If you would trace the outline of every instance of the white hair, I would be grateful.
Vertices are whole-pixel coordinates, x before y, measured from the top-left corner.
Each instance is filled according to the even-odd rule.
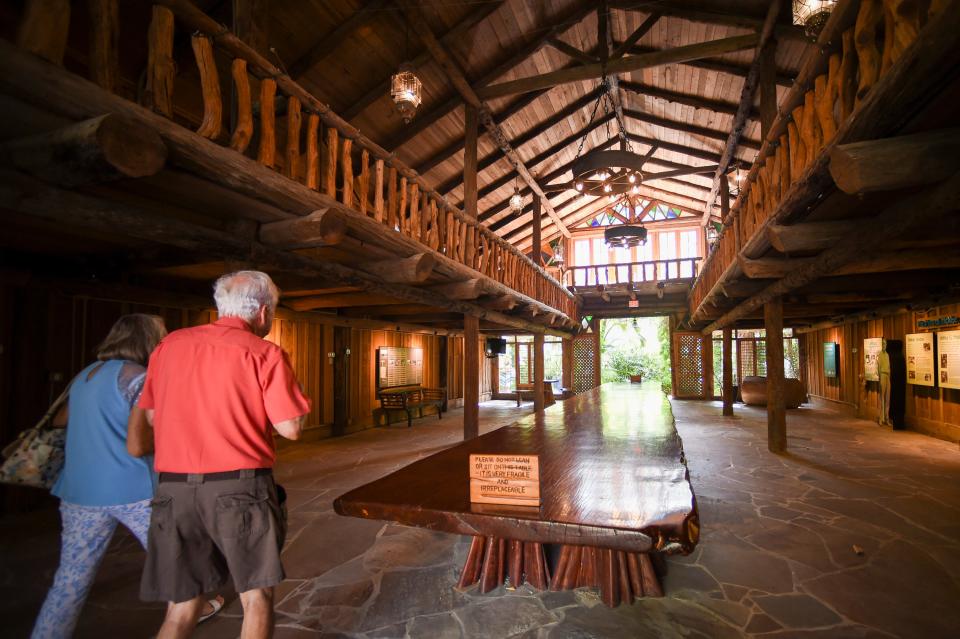
[[[279,290],[267,274],[259,271],[244,270],[231,273],[221,276],[214,285],[214,298],[220,317],[238,317],[249,322],[254,320],[262,306],[267,306],[274,312],[279,298]]]

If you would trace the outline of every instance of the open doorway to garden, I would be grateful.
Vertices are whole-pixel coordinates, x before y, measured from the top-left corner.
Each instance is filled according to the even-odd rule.
[[[604,319],[600,322],[601,382],[655,382],[669,394],[671,386],[670,363],[670,345],[668,319],[664,317],[644,317],[642,318],[626,318]]]

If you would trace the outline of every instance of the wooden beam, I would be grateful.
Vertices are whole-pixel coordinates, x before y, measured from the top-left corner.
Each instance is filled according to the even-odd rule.
[[[342,242],[346,234],[347,224],[337,210],[329,209],[320,209],[306,216],[263,224],[259,231],[259,240],[264,244],[279,248],[301,248],[327,246],[335,246]]]
[[[385,282],[394,283],[418,283],[425,282],[432,274],[437,262],[436,258],[430,253],[421,253],[409,257],[360,263],[357,268],[365,272],[376,276]]]
[[[787,445],[785,399],[783,332],[783,307],[781,297],[777,296],[768,301],[764,306],[764,320],[767,367],[766,379],[767,395],[768,449],[775,453],[785,452]]]
[[[951,178],[922,193],[901,199],[875,218],[870,226],[863,228],[858,236],[825,251],[810,262],[794,270],[784,277],[742,303],[702,330],[705,335],[732,323],[776,297],[830,274],[861,256],[865,247],[880,247],[914,227],[960,207],[960,174],[954,174]]]
[[[57,65],[62,65],[67,44],[71,13],[70,0],[28,0],[16,34],[16,44],[18,48],[37,55]]]
[[[47,182],[69,187],[128,178],[139,178],[158,174],[166,164],[167,148],[159,135],[149,130],[144,131],[133,122],[115,114],[107,114],[102,116],[43,133],[0,142],[0,159]]]
[[[943,250],[910,250],[874,253],[879,249],[875,247],[863,251],[861,256],[837,268],[832,274],[836,276],[867,273],[880,273],[910,270],[917,270],[960,267],[960,252],[951,247]],[[781,279],[796,270],[814,263],[817,258],[761,258],[753,259],[740,255],[737,262],[745,276],[751,279]],[[848,236],[840,242],[856,241]]]
[[[91,26],[89,53],[89,77],[106,91],[115,92],[119,81],[119,11],[118,0],[89,0],[88,4]]]
[[[628,38],[614,48],[609,57],[612,59],[616,59],[620,58],[632,48],[657,23],[662,14],[657,11],[653,11],[648,16]]]
[[[597,58],[586,53],[565,42],[554,36],[550,36],[545,43],[576,61],[582,63],[589,64],[597,62]]]
[[[437,285],[430,287],[430,290],[440,295],[449,299],[460,300],[472,300],[488,294],[492,294],[496,291],[491,290],[484,280],[477,278]]]
[[[614,48],[611,28],[609,24],[610,11],[607,0],[602,0],[597,11],[598,19],[598,39],[600,54],[600,63],[605,68],[609,66],[610,52]],[[619,85],[619,76],[615,73],[606,76],[604,82],[609,100],[617,119],[617,123],[624,123],[624,114]],[[627,151],[628,143],[625,130],[620,130],[620,150]]]
[[[480,120],[493,140],[513,163],[520,176],[536,194],[545,197],[543,192],[536,180],[530,173],[517,153],[511,146],[509,141],[502,129],[492,118],[489,107],[479,98],[467,81],[462,71],[437,40],[424,18],[418,6],[409,0],[404,0],[404,7],[408,23],[417,33],[453,84],[461,94],[468,105],[477,108],[480,113]],[[569,237],[569,233],[550,204],[546,201],[545,206],[547,212],[565,235]]]
[[[788,226],[775,224],[767,225],[767,232],[770,243],[775,249],[784,254],[821,250],[855,235],[858,229],[863,226],[865,220],[841,220],[822,222],[806,222]]]
[[[334,51],[344,39],[376,17],[376,12],[387,4],[386,0],[367,0],[364,4],[330,32],[321,36],[317,43],[299,58],[289,65],[289,74],[293,79],[298,80],[312,69]]]
[[[284,305],[298,312],[321,309],[331,309],[355,306],[378,305],[387,305],[391,303],[404,304],[403,300],[394,300],[379,294],[359,292],[357,293],[333,294],[314,296],[307,296],[285,299]]]
[[[737,113],[734,118],[733,125],[723,150],[708,198],[701,224],[706,225],[713,211],[716,196],[720,186],[721,175],[726,174],[742,136],[747,120],[748,115],[753,106],[754,97],[764,60],[771,66],[773,62],[773,53],[764,53],[765,49],[773,46],[771,39],[782,2],[771,2],[757,42],[757,51],[743,86]],[[769,108],[769,103],[763,102]],[[768,128],[773,125],[770,121]]]
[[[542,253],[541,226],[541,217],[542,209],[540,196],[534,195],[533,199],[532,232],[532,247],[533,259],[536,264],[543,266]]]
[[[744,78],[749,74],[750,65],[743,65],[716,58],[704,58],[680,63],[680,65],[735,77]],[[788,88],[794,85],[795,74],[785,70],[777,70],[775,80],[777,85]],[[639,55],[662,51],[651,47],[635,46],[630,48],[629,54]]]
[[[334,327],[332,345],[333,351],[333,417],[332,432],[333,436],[342,436],[346,433],[349,422],[350,387],[349,362],[349,352],[352,341],[351,336],[352,330],[348,327]]]
[[[464,187],[463,209],[466,215],[474,219],[478,217],[477,204],[478,196],[477,192],[478,154],[478,123],[479,115],[476,106],[466,104],[465,109],[464,125],[465,129],[464,139],[465,141],[462,180]]]
[[[777,96],[775,55],[776,51],[775,42],[770,42],[760,50],[759,63],[758,86],[760,102],[761,139],[765,139],[770,131],[777,116]]]
[[[611,6],[621,9],[636,11],[656,11],[666,16],[675,17],[692,22],[723,25],[758,31],[764,26],[764,20],[760,17],[735,13],[736,9],[728,10],[724,7],[722,11],[714,11],[709,9],[691,8],[682,3],[672,2],[667,4],[661,0],[612,0]],[[777,38],[792,40],[803,43],[812,44],[811,40],[802,27],[778,22],[773,29]]]
[[[723,399],[722,416],[734,416],[733,402],[734,402],[733,390],[732,349],[733,351],[732,329],[728,327],[723,328],[722,349],[722,395]]]
[[[729,140],[729,135],[722,131],[715,129],[689,124],[685,122],[663,118],[645,112],[632,109],[624,109],[624,116],[629,119],[645,122],[671,130],[678,131],[721,141]],[[754,150],[759,150],[760,142],[746,139],[742,141],[741,146]],[[723,157],[721,153],[721,162]]]
[[[270,17],[270,10],[271,0],[232,0],[233,29],[234,33],[252,48],[262,55],[268,55],[270,51],[270,44],[268,30],[268,21]]]
[[[626,91],[642,96],[648,96],[683,105],[727,115],[735,115],[738,108],[737,103],[723,101],[706,98],[697,94],[681,93],[646,84],[621,80],[620,87]],[[756,109],[752,109],[747,116],[752,119],[760,118]]]
[[[534,337],[533,349],[534,389],[534,412],[541,413],[545,408],[544,396],[545,387],[544,380],[544,338],[543,334],[536,334]]]
[[[960,129],[953,128],[891,138],[850,143],[836,146],[830,151],[830,173],[839,188],[850,195],[879,191],[889,191],[934,183],[946,178],[960,167]]]
[[[464,315],[463,378],[464,384],[463,435],[465,441],[479,436],[480,357],[479,322],[477,318],[469,315]]]
[[[547,88],[563,84],[600,78],[608,74],[629,72],[660,65],[681,62],[729,53],[755,47],[760,39],[757,35],[750,34],[679,47],[649,54],[623,57],[609,62],[605,66],[598,63],[561,70],[492,85],[481,90],[478,94],[483,100]]]

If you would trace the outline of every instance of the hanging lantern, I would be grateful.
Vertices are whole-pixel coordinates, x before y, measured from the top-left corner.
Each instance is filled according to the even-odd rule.
[[[519,192],[519,191],[515,185],[514,194],[510,197],[509,202],[510,209],[516,212],[522,211],[524,205],[523,198]]]
[[[816,38],[826,23],[832,11],[836,4],[836,0],[793,0],[793,20],[794,24],[805,27],[805,33],[812,38]]]
[[[391,96],[405,123],[409,123],[415,114],[416,110],[421,103],[422,83],[414,73],[410,64],[403,63],[397,73],[391,77]]]

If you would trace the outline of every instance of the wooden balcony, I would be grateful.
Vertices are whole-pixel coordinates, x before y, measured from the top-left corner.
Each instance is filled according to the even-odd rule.
[[[906,196],[926,194],[908,188],[948,178],[957,154],[941,170],[924,172],[903,164],[903,172],[915,174],[905,181],[895,179],[892,171],[877,185],[843,183],[842,173],[853,169],[852,144],[887,140],[890,136],[930,131],[925,143],[930,155],[946,151],[936,141],[956,138],[951,132],[934,133],[938,128],[950,126],[950,93],[956,94],[958,4],[938,3],[888,15],[886,3],[849,1],[840,2],[806,59],[793,88],[780,103],[778,116],[764,138],[762,147],[730,211],[722,211],[723,232],[693,285],[689,301],[689,324],[706,332],[741,321],[756,321],[766,301],[827,276],[853,276],[916,269],[956,268],[956,254],[947,241],[957,236],[949,220],[940,220],[940,233],[923,228],[922,222],[950,207],[940,195],[920,198],[912,210]],[[861,280],[850,279],[846,286],[824,287],[825,296],[811,290],[787,300],[786,316],[803,325],[804,318],[838,317],[849,311],[842,303],[860,304],[883,298],[856,288]],[[899,278],[905,287],[917,278]]]
[[[98,36],[121,29],[116,16],[100,16],[91,26],[89,75],[100,87],[61,67],[68,28],[59,21],[42,37],[21,39],[19,49],[0,41],[4,71],[0,92],[23,104],[36,128],[23,134],[49,132],[50,122],[69,124],[109,114],[142,138],[159,137],[161,158],[156,172],[139,178],[137,195],[151,199],[150,206],[101,206],[96,203],[121,200],[121,184],[107,184],[98,193],[68,193],[19,173],[6,176],[14,191],[45,193],[44,203],[17,202],[18,213],[169,246],[211,259],[221,259],[289,272],[298,277],[303,291],[320,288],[319,295],[299,295],[289,302],[296,311],[377,304],[413,304],[451,314],[475,315],[491,324],[528,330],[568,332],[578,325],[576,300],[567,289],[513,246],[445,200],[422,177],[348,123],[281,70],[188,1],[159,0],[153,4],[150,28],[140,35],[125,33],[122,38],[143,37],[149,50],[144,89],[134,102],[129,86],[120,86],[115,38]],[[189,42],[197,73],[176,73],[174,61],[191,55],[182,45]]]
[[[688,294],[702,258],[698,257],[681,258],[602,265],[574,266],[564,272],[564,281],[581,302],[581,310],[584,315],[605,316],[618,316],[675,313],[686,309]]]

